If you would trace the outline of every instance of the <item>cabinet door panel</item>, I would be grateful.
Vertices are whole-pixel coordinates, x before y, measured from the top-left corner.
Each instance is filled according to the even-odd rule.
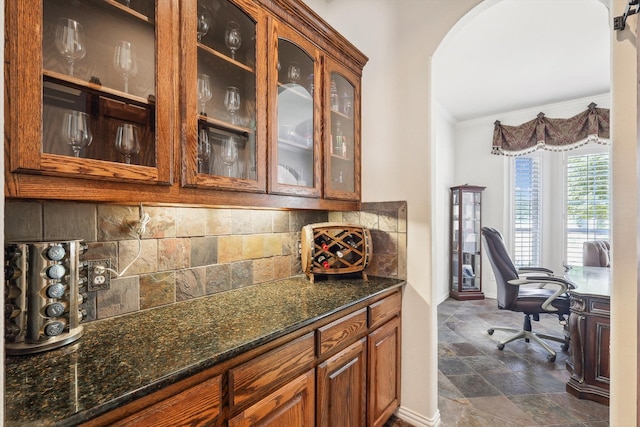
[[[390,321],[369,335],[368,348],[369,359],[368,364],[369,385],[368,394],[368,425],[376,427],[383,425],[399,405],[400,399],[400,322],[398,317]]]
[[[314,385],[314,371],[311,370],[282,387],[233,418],[228,423],[229,427],[247,427],[251,426],[280,427],[312,427],[314,423],[314,406],[315,400]]]
[[[353,344],[318,366],[317,371],[318,393],[317,406],[318,427],[363,427],[366,423],[366,348],[365,338]]]
[[[13,1],[9,4],[7,24],[12,34],[8,56],[9,60],[8,75],[13,85],[8,85],[8,108],[11,119],[7,131],[10,150],[10,170],[14,172],[30,171],[48,175],[71,176],[93,179],[150,183],[171,183],[171,101],[174,91],[171,56],[172,52],[171,30],[174,23],[175,10],[172,2],[161,0],[130,8],[115,2],[96,2],[82,0],[72,3],[58,0],[37,3]]]
[[[302,196],[321,197],[321,156],[319,143],[321,113],[319,107],[320,91],[313,88],[321,87],[320,73],[322,72],[320,53],[314,45],[285,24],[273,20],[269,58],[274,60],[270,63],[269,95],[272,106],[270,120],[272,127],[270,134],[270,166],[269,191],[273,193],[290,194]]]

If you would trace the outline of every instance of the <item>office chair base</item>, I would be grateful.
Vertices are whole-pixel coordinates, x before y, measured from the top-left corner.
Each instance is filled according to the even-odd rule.
[[[520,339],[525,339],[527,343],[532,340],[542,346],[549,354],[547,358],[549,362],[555,362],[556,356],[557,354],[543,339],[559,342],[563,344],[562,348],[564,352],[569,347],[566,339],[545,334],[537,333],[530,331],[512,328],[502,327],[492,327],[487,330],[488,335],[492,335],[496,331],[514,332],[515,334],[505,340],[499,342],[496,347],[502,351],[507,343]]]

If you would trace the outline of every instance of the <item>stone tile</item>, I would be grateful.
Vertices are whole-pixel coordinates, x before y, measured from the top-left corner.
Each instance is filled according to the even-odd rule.
[[[83,255],[85,259],[89,260],[104,259],[110,259],[112,269],[118,271],[118,242],[95,242],[93,243],[88,243],[88,249],[84,255]]]
[[[157,256],[158,252],[157,247],[157,240],[153,239],[149,240],[136,240],[120,241],[118,245],[118,264],[122,274],[122,269],[126,268],[135,258],[138,252],[139,242],[141,246],[140,256],[133,263],[125,273],[125,276],[129,276],[142,273],[150,273],[158,271],[158,267]]]
[[[403,279],[407,279],[407,233],[398,233],[398,254],[397,252],[398,268],[397,277]]]
[[[518,375],[525,381],[532,385],[540,393],[563,393],[566,389],[566,383],[559,380],[555,377],[547,373],[534,370],[520,371]]]
[[[407,231],[407,203],[402,201],[398,208],[398,232],[406,233]]]
[[[569,413],[565,408],[557,404],[552,400],[538,394],[528,395],[509,396],[509,399],[528,415],[533,418],[535,422],[542,425],[569,424],[579,422],[576,418]]]
[[[457,356],[468,356],[479,355],[484,354],[473,345],[469,343],[453,343],[449,345],[452,350]]]
[[[375,246],[374,249],[374,254],[371,258],[370,263],[366,270],[367,273],[375,276],[388,277],[396,277],[398,272],[398,262],[397,255],[383,255],[375,253]]]
[[[398,214],[397,210],[382,210],[378,210],[379,230],[389,232],[398,232]]]
[[[139,285],[138,276],[112,279],[110,285],[110,289],[97,292],[96,300],[97,308],[98,318],[102,319],[115,316],[133,312],[139,310]]]
[[[208,295],[229,290],[232,288],[231,271],[231,264],[217,264],[206,267],[206,286],[205,286],[207,295]]]
[[[158,239],[158,271],[164,271],[188,268],[191,264],[191,239],[187,238],[171,238],[167,239]]]
[[[264,235],[260,234],[251,234],[249,235],[242,236],[243,241],[242,252],[242,259],[255,259],[264,257]]]
[[[466,398],[476,397],[497,396],[501,394],[497,389],[488,382],[481,376],[476,374],[475,374],[470,375],[464,375],[448,376],[449,379],[460,391]]]
[[[310,224],[326,222],[328,221],[328,213],[325,211],[290,211],[290,232],[300,232],[303,226]]]
[[[352,211],[348,212],[343,212],[342,216],[345,223],[360,225],[362,225],[362,223],[360,217],[360,212],[358,211]]]
[[[282,255],[283,244],[282,240],[283,236],[283,233],[279,233],[277,234],[274,233],[270,234],[264,234],[263,239],[263,257],[270,257]]]
[[[218,263],[227,263],[243,260],[243,236],[232,235],[230,236],[218,236]]]
[[[231,219],[232,229],[232,234],[249,234],[253,231],[252,218],[252,212],[249,210],[235,209],[237,210],[233,210]]]
[[[379,219],[377,211],[361,211],[360,214],[360,224],[372,230],[379,230]]]
[[[470,367],[475,371],[480,374],[489,373],[500,373],[511,372],[505,364],[498,360],[493,357],[482,354],[484,355],[469,356],[463,357],[462,360]]]
[[[291,267],[292,265],[291,256],[279,256],[273,258],[274,270],[274,279],[282,279],[287,278],[292,276],[292,272]]]
[[[231,264],[231,283],[232,289],[236,289],[252,285],[253,283],[253,263],[250,261],[244,261]]]
[[[471,368],[461,359],[456,357],[450,358],[443,358],[439,359],[438,367],[441,372],[448,377],[455,375],[470,375],[475,374],[475,371]]]
[[[175,273],[173,272],[167,272],[142,275],[139,277],[140,297],[140,309],[146,309],[173,303],[176,301]]]
[[[483,373],[482,377],[502,393],[509,396],[513,395],[534,394],[539,391],[532,385],[523,379],[519,373],[513,372],[506,372],[494,374]]]
[[[376,255],[383,254],[390,254],[397,255],[398,249],[397,233],[390,232],[386,232],[378,230],[372,229],[371,234],[373,243],[373,247]]]
[[[228,235],[232,233],[232,214],[233,210],[227,209],[207,209],[205,216],[205,234],[209,236],[214,235],[218,236],[221,235]]]
[[[149,214],[150,220],[146,227],[147,231],[143,238],[167,238],[176,237],[176,214],[177,216],[176,208],[162,207],[150,207],[144,206],[143,208],[145,212]]]
[[[97,207],[97,241],[125,240],[129,240],[137,237],[131,226],[139,219],[139,208],[135,206],[107,205],[99,204]]]
[[[484,397],[470,398],[469,401],[477,410],[495,417],[504,421],[500,424],[511,426],[531,426],[535,424],[534,420],[526,413],[506,397],[502,396],[497,396],[495,397]]]
[[[205,237],[194,237],[190,239],[190,267],[204,266],[214,264],[218,262],[218,236],[207,236]]]
[[[43,208],[41,203],[35,202],[9,201],[5,201],[4,225],[5,241],[38,241],[43,239]]]
[[[285,233],[289,232],[289,218],[290,216],[289,211],[272,211],[272,229],[274,233]]]
[[[299,247],[301,240],[301,233],[288,232],[290,233],[281,233],[281,255],[293,255],[297,257],[299,256]]]
[[[345,222],[343,219],[343,212],[339,211],[332,211],[328,213],[328,221],[331,222],[336,222],[340,223]]]
[[[93,242],[97,240],[96,205],[82,203],[50,202],[43,205],[43,240],[68,240],[79,239],[89,242]]]
[[[546,397],[565,409],[569,414],[578,420],[589,423],[589,426],[596,425],[591,423],[608,422],[609,416],[609,407],[605,405],[595,402],[589,400],[579,399],[567,393],[555,393],[553,394],[548,394]]]
[[[451,399],[465,399],[463,395],[447,377],[443,373],[439,371],[438,374],[438,392],[439,396],[445,397]]]
[[[176,208],[176,237],[187,237],[204,236],[207,222],[207,209],[199,208],[194,208]]]
[[[273,230],[272,211],[264,210],[251,210],[251,233],[271,233]]]
[[[206,267],[198,267],[196,268],[185,269],[176,271],[176,301],[182,301],[194,298],[201,297],[206,295]]]
[[[260,259],[253,260],[253,284],[261,283],[269,281],[274,280],[275,277],[274,272],[274,263],[273,258],[264,258]]]

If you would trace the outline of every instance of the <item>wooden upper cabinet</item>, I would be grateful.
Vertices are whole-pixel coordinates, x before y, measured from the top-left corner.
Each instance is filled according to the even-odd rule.
[[[173,52],[172,29],[176,14],[172,0],[140,1],[132,0],[130,7],[112,0],[97,1],[81,0],[70,2],[63,0],[31,1],[7,0],[8,64],[4,72],[7,80],[7,138],[9,146],[9,165],[10,171],[105,180],[169,184],[172,179],[171,161],[173,77],[172,60]]]
[[[182,148],[183,174],[183,185],[207,188],[216,188],[260,192],[266,192],[266,85],[259,83],[259,76],[264,76],[266,71],[266,15],[254,1],[206,0],[186,0],[181,3],[181,69],[180,78],[184,131]]]
[[[327,81],[324,97],[326,101],[324,107],[324,117],[326,117],[326,131],[324,143],[324,197],[329,199],[360,200],[361,188],[360,111],[360,80],[358,76],[346,67],[331,58],[326,58],[325,74]]]
[[[322,83],[322,62],[320,52],[315,45],[283,22],[272,20],[270,28],[269,67],[270,136],[269,192],[302,196],[320,197],[322,180],[321,159],[321,91]]]

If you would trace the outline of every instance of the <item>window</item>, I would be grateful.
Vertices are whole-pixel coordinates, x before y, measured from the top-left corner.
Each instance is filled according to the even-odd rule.
[[[582,265],[582,249],[584,241],[593,240],[610,240],[610,157],[608,152],[601,153],[577,154],[569,154],[567,159],[566,176],[566,231],[565,235],[566,261],[567,265]]]
[[[515,184],[513,197],[514,203],[513,217],[514,235],[513,255],[516,266],[540,266],[541,244],[541,209],[540,186],[541,181],[540,170],[540,156],[527,156],[525,157],[516,157],[514,163],[514,180]]]

